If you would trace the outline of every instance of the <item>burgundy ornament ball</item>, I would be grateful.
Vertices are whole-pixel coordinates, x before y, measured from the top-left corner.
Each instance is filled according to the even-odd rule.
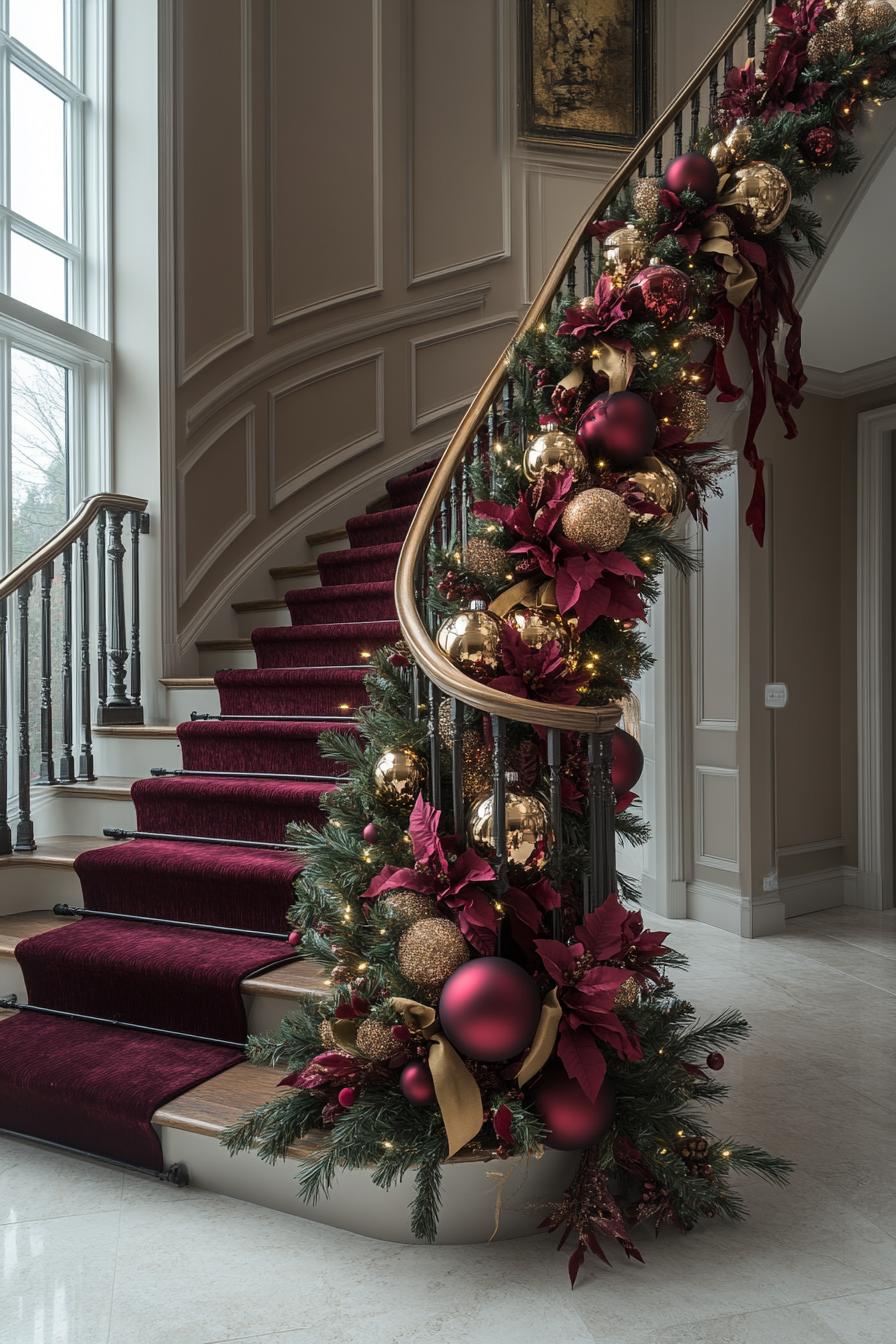
[[[719,175],[716,165],[705,155],[695,152],[690,152],[675,159],[669,164],[664,176],[664,186],[678,196],[685,190],[689,190],[696,194],[707,204],[712,204],[718,195]]]
[[[345,1109],[349,1109],[356,1101],[356,1090],[352,1087],[347,1086],[340,1089],[338,1093],[338,1104]]]
[[[648,456],[655,446],[658,426],[656,416],[651,406],[644,398],[633,392],[623,391],[613,394],[604,394],[590,403],[579,423],[575,439],[599,469],[601,462],[619,468],[631,468]]]
[[[644,767],[644,756],[640,744],[635,737],[618,727],[613,733],[612,746],[611,774],[614,793],[618,797],[631,791],[640,778]]]
[[[673,266],[664,264],[652,264],[639,272],[632,278],[626,291],[626,297],[637,314],[653,319],[662,328],[668,328],[684,321],[690,312],[692,297],[690,284],[684,273]]]
[[[714,1071],[720,1071],[724,1066],[725,1061],[723,1055],[719,1052],[712,1052],[707,1055],[706,1062],[707,1067]]]
[[[516,1057],[532,1042],[540,1018],[541,998],[534,981],[519,965],[502,957],[479,957],[468,962],[453,973],[443,987],[438,1005],[438,1011],[442,1032],[463,1056],[482,1062],[499,1062]]]
[[[403,1067],[399,1080],[400,1089],[407,1100],[416,1105],[431,1105],[437,1100],[431,1072],[427,1063],[422,1060],[413,1060]]]
[[[568,1076],[560,1062],[556,1060],[548,1064],[534,1090],[532,1101],[547,1130],[545,1142],[548,1147],[563,1150],[573,1150],[591,1146],[606,1132],[612,1120],[615,1104],[615,1095],[611,1084],[605,1081],[595,1101],[590,1100],[577,1082]]]
[[[801,142],[801,149],[805,158],[810,162],[817,165],[825,165],[831,163],[839,146],[839,138],[836,131],[832,128],[827,126],[817,126],[806,133]]]
[[[375,844],[379,836],[379,829],[376,823],[372,822],[366,825],[362,832],[362,837],[366,844]]]

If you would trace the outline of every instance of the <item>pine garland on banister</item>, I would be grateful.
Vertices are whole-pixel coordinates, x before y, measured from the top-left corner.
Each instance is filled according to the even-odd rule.
[[[577,893],[589,846],[583,807],[589,773],[582,742],[570,734],[562,745],[563,857],[549,844],[544,740],[526,725],[508,724],[508,758],[517,775],[507,792],[518,823],[505,892],[496,900],[488,800],[475,806],[464,836],[452,835],[422,794],[428,730],[412,703],[407,652],[399,645],[372,660],[361,739],[328,732],[322,750],[347,769],[344,784],[324,797],[325,828],[293,827],[290,837],[306,860],[289,916],[303,951],[326,969],[326,994],[286,1019],[275,1037],[252,1039],[249,1058],[284,1070],[282,1094],[234,1126],[224,1140],[232,1151],[252,1146],[273,1161],[310,1130],[325,1133],[300,1177],[303,1197],[323,1197],[340,1168],[364,1167],[383,1189],[408,1174],[415,1188],[410,1214],[413,1234],[426,1241],[436,1236],[442,1162],[463,1147],[501,1158],[537,1153],[545,1145],[583,1149],[578,1176],[544,1222],[570,1236],[572,1282],[586,1254],[615,1241],[627,1256],[641,1258],[631,1236],[641,1224],[688,1229],[705,1216],[741,1217],[744,1209],[731,1175],[750,1172],[781,1183],[789,1162],[710,1131],[705,1109],[722,1098],[723,1051],[745,1038],[748,1024],[734,1011],[700,1024],[668,976],[685,961],[625,903],[637,895],[630,883],[583,919]],[[498,688],[548,703],[599,705],[623,700],[651,657],[639,628],[665,565],[693,567],[671,524],[686,509],[702,523],[726,461],[702,435],[709,397],[737,400],[724,352],[737,329],[754,374],[744,452],[756,475],[746,520],[761,543],[764,527],[762,468],[754,438],[770,397],[791,437],[804,378],[791,263],[820,253],[819,223],[808,202],[820,175],[851,172],[858,158],[850,137],[866,104],[896,95],[896,17],[886,0],[803,1],[774,8],[763,62],[730,71],[718,101],[716,126],[659,178],[638,178],[590,228],[602,245],[595,295],[572,295],[518,342],[509,359],[516,391],[490,455],[474,469],[474,505],[465,545],[454,539],[429,555],[441,648],[457,665]],[[491,743],[483,717],[468,709],[463,724],[441,719],[446,789],[452,736],[461,732],[467,797],[489,790]],[[633,738],[619,730],[614,737],[613,779],[620,836],[641,844],[647,830],[633,808],[641,754]],[[483,983],[502,1010],[482,1020]],[[779,370],[773,342],[783,325],[785,367]],[[516,958],[494,957],[499,933]]]

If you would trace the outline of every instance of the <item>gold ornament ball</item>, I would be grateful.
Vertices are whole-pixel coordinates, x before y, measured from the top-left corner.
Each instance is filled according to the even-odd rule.
[[[853,35],[850,23],[836,19],[822,26],[809,40],[807,50],[809,62],[815,64],[844,55],[850,55],[853,50]]]
[[[389,1026],[370,1017],[359,1024],[356,1036],[357,1050],[368,1059],[376,1061],[387,1061],[396,1051],[396,1044]]]
[[[505,795],[506,856],[509,863],[529,871],[542,870],[547,863],[553,836],[545,806],[537,797],[508,789]],[[468,835],[473,846],[495,854],[494,797],[490,794],[474,804],[468,826]]]
[[[647,498],[663,509],[667,517],[664,521],[668,524],[681,513],[684,506],[684,491],[678,476],[664,463],[659,458],[651,457],[646,460],[642,469],[628,478],[643,491]]]
[[[437,647],[457,668],[472,676],[491,675],[498,671],[501,664],[501,621],[495,614],[487,610],[483,602],[473,602],[469,610],[464,610],[446,618],[440,626],[436,636]]]
[[[602,253],[605,271],[619,284],[623,284],[646,265],[648,258],[648,243],[635,225],[629,224],[610,233],[604,241]]]
[[[733,152],[723,140],[715,144],[708,150],[708,157],[715,165],[721,175],[728,172],[733,166],[735,161]]]
[[[374,784],[377,795],[383,801],[410,805],[421,788],[425,775],[425,767],[420,757],[411,750],[404,748],[395,748],[381,753],[374,766]]]
[[[626,539],[630,526],[630,516],[622,499],[613,492],[598,488],[583,491],[573,497],[567,505],[562,516],[563,531],[568,538],[577,544],[600,553],[616,550]]]
[[[843,23],[857,35],[862,36],[887,28],[896,18],[893,7],[887,0],[844,0],[836,9],[836,21]]]
[[[469,959],[470,949],[456,925],[450,920],[442,918],[430,918],[418,921],[409,927],[401,937],[398,947],[398,961],[402,974],[410,981],[429,991],[437,991],[455,970]]]
[[[556,641],[564,658],[572,671],[577,662],[578,636],[575,626],[569,624],[558,611],[542,607],[530,608],[520,607],[513,610],[506,618],[506,622],[514,627],[527,647],[539,651],[552,641]]]
[[[588,472],[588,464],[585,455],[576,443],[574,438],[563,431],[553,428],[545,431],[531,441],[525,451],[523,461],[523,470],[527,480],[534,481],[542,471],[558,473],[571,469],[575,478],[579,479]]]
[[[760,161],[752,161],[735,170],[729,188],[734,198],[732,203],[749,214],[753,228],[760,234],[770,233],[780,225],[789,210],[792,197],[790,185],[785,175],[776,166]]]
[[[403,923],[409,925],[425,918],[432,918],[436,912],[436,904],[433,898],[423,893],[405,889],[396,889],[386,894],[381,899],[389,914]]]
[[[636,1005],[639,999],[639,985],[635,977],[630,977],[619,986],[614,998],[614,1008],[630,1008]]]
[[[508,556],[501,548],[480,537],[474,537],[469,540],[463,552],[463,561],[465,569],[470,573],[483,580],[495,580],[503,578],[508,568]]]
[[[742,120],[737,122],[734,127],[724,139],[724,145],[730,154],[734,164],[741,164],[747,159],[752,143],[752,132],[747,122]]]
[[[647,222],[655,222],[658,217],[660,205],[660,192],[662,188],[662,179],[657,177],[646,177],[639,180],[633,192],[633,205],[638,215]]]

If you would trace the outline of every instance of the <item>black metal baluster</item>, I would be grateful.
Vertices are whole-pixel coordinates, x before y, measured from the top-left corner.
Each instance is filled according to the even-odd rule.
[[[62,554],[63,596],[62,676],[62,741],[59,765],[59,782],[66,785],[75,781],[75,769],[73,744],[72,632],[73,628],[72,559],[72,549],[69,545]]]
[[[106,517],[105,510],[100,510],[97,516],[96,544],[97,564],[97,697],[100,708],[105,707],[108,697],[108,671],[106,629]]]
[[[470,479],[469,456],[470,452],[469,448],[465,448],[462,461],[461,473],[460,500],[461,544],[465,549],[468,539],[468,520],[472,505],[472,497]]]
[[[18,758],[18,793],[19,815],[16,830],[15,852],[30,852],[36,849],[30,802],[31,764],[29,712],[29,603],[33,582],[29,577],[17,591],[19,671],[18,728],[19,745]]]
[[[430,632],[434,634],[438,623],[436,615],[429,600],[429,594],[432,590],[433,573],[430,558],[433,551],[438,546],[437,535],[437,523],[435,518],[430,522],[429,537],[425,567],[424,598],[426,619]]]
[[[52,623],[51,598],[55,562],[51,561],[41,569],[40,595],[41,603],[40,627],[41,633],[40,739],[41,751],[40,769],[36,783],[43,785],[56,784],[52,747]]]
[[[496,899],[500,905],[508,885],[507,870],[506,810],[506,721],[499,716],[491,715],[493,741],[493,775],[492,820],[493,839],[495,854],[494,865],[496,876],[495,889]],[[497,951],[501,951],[502,943],[506,946],[507,940],[504,934],[504,922],[503,917],[499,924]]]
[[[410,674],[412,705],[412,713],[411,717],[413,721],[419,721],[424,708],[421,698],[421,688],[420,681],[421,675],[418,667],[415,662],[411,667]],[[418,599],[418,609],[420,604]]]
[[[442,697],[440,689],[432,682],[428,680],[428,699],[429,709],[428,730],[430,742],[430,800],[435,809],[441,809],[441,747],[439,711]]]
[[[680,111],[676,115],[674,122],[674,152],[675,156],[681,156],[683,147],[683,121],[682,114]]]
[[[641,160],[638,166],[637,174],[639,178],[643,178],[647,176],[648,170],[646,158]]]
[[[142,674],[140,640],[140,587],[139,564],[139,538],[144,526],[143,519],[148,516],[134,510],[131,515],[131,629],[130,652],[130,701],[133,707],[141,707],[142,683]]]
[[[662,136],[655,142],[654,149],[654,176],[662,176],[663,172],[663,139]]]
[[[450,541],[450,533],[448,509],[448,503],[447,498],[443,496],[439,505],[439,513],[440,543],[442,548],[447,548]]]
[[[464,792],[463,759],[464,707],[462,702],[452,696],[450,704],[453,827],[456,834],[460,835],[464,834]]]
[[[567,293],[568,303],[572,306],[577,296],[577,264],[575,258],[570,265],[567,272]]]
[[[561,792],[562,778],[562,735],[560,729],[549,729],[547,736],[547,757],[549,777],[551,826],[554,834],[552,856],[552,866],[558,877],[562,871],[562,796]],[[558,908],[550,914],[551,937],[562,938],[562,909]]]
[[[9,782],[8,777],[8,695],[7,672],[7,598],[0,599],[0,854],[9,854],[12,850],[12,838],[8,820],[7,802]]]
[[[602,850],[604,838],[603,815],[602,760],[600,735],[592,733],[588,735],[588,815],[589,861],[584,887],[583,914],[588,915],[605,899],[600,893],[600,875],[602,867]]]
[[[602,884],[602,901],[617,889],[616,860],[616,797],[613,785],[611,768],[613,735],[612,731],[601,735],[602,764],[601,777],[604,800],[603,814],[604,824],[604,832]]]
[[[726,77],[732,71],[734,64],[734,47],[730,46],[724,55],[724,61],[723,63],[724,73]]]
[[[110,617],[108,654],[103,666],[111,665],[111,692],[104,704],[101,700],[97,721],[102,724],[130,724],[142,722],[142,708],[132,705],[127,695],[127,669],[128,653],[123,564],[125,549],[122,539],[124,510],[110,508],[107,512],[109,530],[107,554],[109,561],[109,609]]]
[[[691,121],[689,145],[690,149],[694,149],[698,139],[700,127],[700,113],[701,101],[699,88],[692,96],[691,101]]]
[[[86,532],[79,539],[79,572],[80,622],[79,642],[80,646],[80,666],[79,670],[80,692],[80,748],[78,772],[78,780],[91,781],[95,779],[92,751],[92,736],[91,719],[92,715],[89,630],[90,618],[89,565],[88,536]]]
[[[585,273],[585,279],[584,284],[586,295],[590,294],[594,288],[594,271],[593,240],[590,234],[585,240],[583,250]]]
[[[718,62],[712,66],[709,76],[709,111],[710,123],[715,125],[717,112],[718,98]]]
[[[451,541],[456,546],[461,546],[463,542],[460,521],[458,475],[456,469],[452,474],[450,484],[450,513],[452,524]]]
[[[756,31],[757,27],[756,18],[755,16],[748,20],[746,32],[747,38],[748,58],[755,58],[756,52]]]

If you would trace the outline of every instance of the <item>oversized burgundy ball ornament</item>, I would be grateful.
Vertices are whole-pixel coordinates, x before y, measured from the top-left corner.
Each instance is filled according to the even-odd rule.
[[[576,1081],[568,1076],[558,1060],[548,1064],[533,1092],[533,1105],[547,1128],[545,1142],[548,1147],[563,1150],[573,1150],[591,1146],[606,1132],[612,1120],[615,1104],[615,1095],[611,1084],[605,1081],[595,1100],[591,1101]]]
[[[519,965],[502,957],[480,957],[470,961],[453,973],[443,987],[437,1006],[442,1032],[462,1055],[480,1062],[497,1062],[515,1058],[532,1042],[540,1018],[541,999],[534,981]]]
[[[648,402],[636,393],[628,391],[600,395],[588,406],[578,425],[576,441],[599,469],[607,464],[617,468],[631,468],[651,453],[655,445],[658,427],[656,415]]]
[[[413,1060],[403,1067],[399,1080],[400,1089],[407,1100],[416,1105],[431,1105],[437,1100],[432,1077],[428,1064],[422,1060]]]
[[[644,756],[640,744],[634,736],[619,728],[613,732],[612,743],[611,775],[614,792],[618,797],[631,791],[640,778],[644,768]]]
[[[707,204],[712,204],[716,199],[719,182],[719,171],[710,158],[697,152],[690,152],[676,158],[669,164],[664,176],[664,186],[679,196],[685,189],[693,192]]]
[[[655,263],[638,272],[630,281],[625,293],[635,313],[653,319],[662,328],[668,328],[682,322],[688,317],[692,301],[691,287],[686,276],[674,266]]]

